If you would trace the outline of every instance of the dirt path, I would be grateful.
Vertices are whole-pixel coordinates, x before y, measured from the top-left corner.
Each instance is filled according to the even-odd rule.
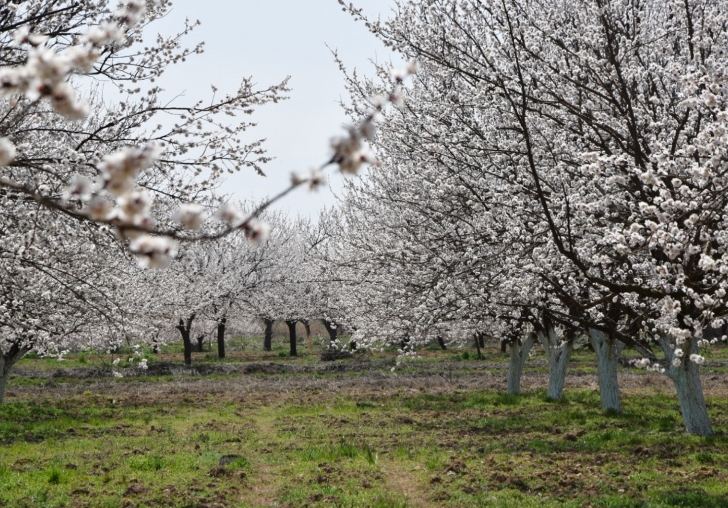
[[[424,495],[428,490],[425,486],[421,484],[422,480],[414,473],[403,469],[394,463],[386,463],[381,466],[381,471],[386,480],[387,490],[403,495],[407,500],[407,506],[413,508],[429,508],[434,506]]]
[[[275,506],[279,495],[278,489],[276,487],[276,477],[280,476],[279,467],[273,466],[263,462],[253,463],[253,473],[249,483],[250,489],[246,493],[243,500],[256,506],[265,507]],[[274,426],[270,420],[262,420],[258,419],[255,423],[256,432],[258,439],[259,446],[264,446],[264,443],[275,442],[276,438],[276,431]]]
[[[365,392],[384,397],[393,392],[404,391],[434,393],[449,393],[455,390],[505,389],[506,381],[504,371],[456,371],[442,369],[399,373],[368,371],[358,373],[302,374],[232,374],[227,376],[211,378],[204,376],[181,375],[162,383],[143,380],[119,381],[107,378],[70,382],[52,379],[36,384],[15,383],[15,378],[10,379],[6,394],[6,402],[76,396],[88,391],[95,392],[102,396],[125,399],[132,397],[147,401],[170,402],[178,400],[181,392],[194,399],[206,396],[235,401],[253,401],[275,395],[279,401],[294,393],[305,393],[313,395],[320,393],[360,394]],[[652,390],[669,394],[674,394],[674,385],[665,375],[623,369],[619,375],[620,389],[627,394],[632,390]],[[707,373],[703,378],[703,386],[707,397],[728,393],[728,373]],[[566,381],[566,388],[585,388],[598,389],[596,375],[570,371]],[[527,373],[522,378],[522,390],[545,388],[548,375],[544,372]]]

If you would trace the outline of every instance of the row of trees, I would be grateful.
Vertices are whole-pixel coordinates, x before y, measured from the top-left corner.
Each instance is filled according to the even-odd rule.
[[[17,252],[2,272],[3,350],[0,383],[0,398],[12,365],[31,349],[42,355],[59,355],[84,349],[109,350],[143,344],[155,347],[182,339],[185,363],[191,364],[194,339],[216,327],[219,356],[225,357],[225,328],[254,320],[265,323],[266,349],[271,349],[272,324],[282,320],[290,326],[290,355],[297,355],[296,323],[316,319],[323,319],[332,339],[336,339],[336,306],[315,254],[324,244],[322,226],[305,219],[290,220],[280,213],[267,213],[261,217],[271,228],[270,234],[260,243],[251,242],[243,233],[229,234],[213,242],[185,242],[165,269],[153,270],[139,264],[118,242],[118,238],[109,232],[102,234],[95,230],[79,236],[72,221],[68,228],[59,230],[59,221],[34,203],[34,222],[30,237],[15,240],[26,243],[29,253]],[[3,226],[12,221],[15,229],[24,229],[25,213],[3,216]],[[216,235],[215,222],[201,227],[202,234]]]
[[[706,347],[705,330],[725,329],[728,263],[728,189],[726,147],[726,69],[728,9],[717,0],[599,0],[592,2],[501,0],[431,0],[420,2],[399,2],[395,17],[387,21],[362,20],[387,46],[418,62],[418,73],[401,106],[388,112],[374,144],[384,167],[361,182],[352,182],[342,203],[341,253],[336,256],[358,302],[357,340],[418,341],[446,335],[468,341],[476,330],[510,343],[512,357],[508,391],[517,393],[522,362],[536,340],[546,348],[549,367],[548,396],[560,399],[575,338],[587,334],[597,355],[602,408],[621,410],[616,364],[624,344],[637,349],[645,357],[638,364],[664,373],[674,382],[688,433],[712,434],[699,377],[700,347]],[[352,98],[347,110],[355,116],[389,85],[383,68],[378,79],[348,79]],[[351,14],[361,19],[361,12],[350,6]]]
[[[160,332],[177,323],[185,339],[187,359],[192,322],[205,318],[223,325],[227,313],[237,304],[264,317],[298,319],[296,288],[284,295],[292,305],[283,305],[267,291],[287,278],[278,271],[287,263],[297,271],[302,246],[290,240],[297,228],[278,228],[262,249],[254,247],[263,241],[270,227],[261,220],[270,204],[305,183],[314,189],[323,182],[322,170],[331,165],[351,174],[373,159],[365,141],[372,136],[375,114],[369,111],[358,124],[332,142],[332,157],[316,170],[294,176],[282,193],[252,207],[235,207],[217,193],[223,173],[249,168],[258,172],[269,159],[259,139],[248,139],[252,123],[246,119],[258,107],[286,99],[287,81],[260,89],[247,77],[236,91],[222,95],[213,85],[212,98],[187,103],[180,97],[169,98],[157,84],[169,66],[202,52],[202,45],[185,49],[183,40],[196,24],[188,23],[178,34],[150,36],[150,27],[173,6],[170,0],[123,0],[115,7],[104,1],[50,0],[13,0],[0,6],[0,302],[0,402],[11,367],[29,350],[52,355],[79,348],[112,349],[125,342],[161,341]],[[274,226],[283,219],[268,215]],[[159,272],[140,268],[170,268]],[[279,257],[271,265],[271,253]]]
[[[167,66],[200,49],[182,50],[179,37],[159,38],[150,51],[138,52],[143,27],[165,12],[170,3],[123,2],[116,12],[101,4],[32,0],[0,10],[4,138],[0,139],[2,217],[0,335],[0,399],[9,367],[31,348],[45,354],[83,346],[99,348],[126,340],[147,340],[177,325],[189,362],[192,325],[204,319],[222,326],[235,314],[289,322],[295,355],[295,322],[323,318],[333,335],[338,323],[353,331],[357,345],[405,344],[403,355],[434,339],[452,343],[487,336],[511,345],[508,391],[517,394],[524,360],[537,340],[549,356],[549,397],[561,398],[569,359],[576,337],[587,335],[597,354],[602,407],[621,411],[616,362],[625,344],[644,355],[639,365],[662,372],[674,381],[688,433],[707,435],[712,432],[698,375],[705,330],[724,327],[728,267],[725,72],[728,12],[718,0],[603,0],[575,5],[564,0],[438,0],[399,2],[395,17],[387,22],[364,20],[375,36],[419,65],[415,81],[403,89],[405,74],[382,68],[377,79],[348,78],[352,101],[345,105],[352,118],[365,120],[332,143],[331,163],[348,173],[375,159],[364,141],[372,140],[382,167],[348,186],[338,210],[325,212],[316,224],[267,214],[272,233],[266,241],[262,218],[267,206],[231,207],[214,193],[222,168],[265,163],[259,140],[248,144],[239,139],[249,124],[228,125],[217,118],[283,98],[285,83],[257,92],[247,80],[239,91],[209,105],[162,106],[161,91],[151,83]],[[82,104],[67,79],[80,73],[114,85],[123,99],[110,105],[94,92]],[[289,190],[305,182],[320,184],[320,171],[293,176]],[[169,266],[165,271],[141,271],[130,252],[148,266]],[[162,114],[172,115],[174,126],[154,126]]]
[[[248,79],[234,93],[197,103],[170,102],[155,83],[170,65],[202,51],[202,47],[184,48],[182,42],[193,26],[185,26],[179,33],[144,41],[145,28],[166,13],[172,3],[130,0],[113,7],[106,2],[82,2],[67,0],[23,0],[4,3],[0,10],[0,185],[0,287],[0,401],[10,367],[30,349],[48,355],[83,346],[105,349],[133,334],[149,333],[150,322],[136,319],[139,308],[157,303],[139,287],[139,270],[129,253],[133,253],[142,264],[153,267],[168,265],[178,248],[173,238],[188,238],[205,210],[219,202],[214,193],[223,169],[256,168],[267,160],[259,140],[245,142],[244,134],[250,122],[230,123],[222,118],[250,113],[257,106],[285,98],[286,82],[259,91]],[[249,232],[254,225],[249,222],[244,229]]]
[[[329,282],[319,269],[317,252],[325,243],[321,226],[301,217],[291,221],[281,214],[269,214],[263,217],[272,230],[266,240],[256,245],[239,236],[230,235],[213,244],[201,243],[185,245],[167,270],[139,271],[141,288],[153,297],[155,303],[137,311],[137,317],[155,324],[153,328],[169,331],[172,320],[179,319],[178,329],[185,345],[185,363],[191,363],[193,323],[199,323],[198,330],[208,330],[217,326],[218,355],[224,358],[225,324],[253,320],[264,323],[264,349],[271,350],[272,325],[277,321],[285,322],[290,330],[290,355],[297,356],[296,324],[302,322],[306,327],[311,319],[322,320],[329,331],[330,338],[336,339],[335,308],[330,300]],[[165,341],[173,340],[173,335],[165,333]]]

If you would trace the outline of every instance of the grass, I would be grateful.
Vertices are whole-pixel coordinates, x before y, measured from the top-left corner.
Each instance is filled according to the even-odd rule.
[[[174,402],[125,396],[113,401],[91,388],[82,395],[51,400],[16,402],[0,406],[0,506],[25,507],[90,506],[122,507],[187,506],[382,506],[467,506],[728,507],[728,439],[725,434],[726,398],[711,399],[711,415],[719,433],[706,440],[684,435],[675,401],[667,395],[637,391],[627,394],[623,415],[601,413],[597,394],[590,390],[570,390],[568,401],[558,404],[547,402],[541,389],[511,397],[495,391],[452,391],[448,393],[291,393],[280,396],[269,394],[242,400],[231,397],[206,397],[202,400],[180,395]]]
[[[422,360],[393,374],[383,367],[380,371],[327,372],[194,376],[151,376],[117,379],[11,378],[8,388],[10,402],[0,407],[0,507],[230,507],[234,506],[451,507],[728,507],[728,393],[721,389],[707,395],[715,436],[706,440],[685,435],[674,392],[653,384],[635,384],[624,391],[623,414],[601,412],[598,393],[592,389],[568,387],[564,402],[547,401],[544,390],[530,388],[518,397],[482,387],[488,379],[502,384],[508,357],[488,348],[485,361],[476,359],[474,350],[423,351]],[[233,351],[227,361],[292,362],[306,366],[317,363],[317,350],[301,347],[303,358],[279,357],[282,346],[269,353],[251,350]],[[70,356],[61,366],[87,368],[110,363],[107,356],[86,352]],[[594,375],[592,352],[576,351],[571,371],[575,377]],[[21,362],[21,368],[42,371],[59,364],[55,359],[30,358]],[[179,361],[179,353],[163,351],[149,361]],[[543,376],[540,364],[527,367],[526,376]],[[711,351],[712,360],[725,361],[728,349]],[[195,362],[218,362],[197,352]],[[391,358],[392,351],[374,355],[373,360]],[[457,369],[445,366],[457,359]]]

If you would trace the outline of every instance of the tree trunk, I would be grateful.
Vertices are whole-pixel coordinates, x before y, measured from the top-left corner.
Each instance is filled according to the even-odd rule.
[[[477,352],[477,358],[478,360],[482,359],[480,342],[481,342],[479,333],[474,333],[473,335],[476,348]]]
[[[152,343],[153,343],[152,348],[152,353],[155,354],[159,354],[160,351],[158,339],[158,335],[154,335]]]
[[[535,338],[532,332],[522,343],[516,342],[511,343],[510,348],[510,360],[507,383],[507,393],[516,395],[520,393],[520,386],[523,369],[527,358],[531,349],[535,342]]]
[[[306,333],[307,340],[308,339],[310,339],[311,334],[310,323],[308,319],[304,319],[299,321],[301,321],[301,322],[304,326]]]
[[[671,342],[664,338],[659,341],[669,365],[665,371],[666,375],[672,379],[675,385],[686,429],[689,434],[701,436],[709,436],[713,434],[705,401],[699,374],[699,365],[689,359],[690,355],[698,353],[697,339],[692,338],[687,341],[684,348],[684,354],[677,367],[672,363],[675,358],[674,351],[670,346]]]
[[[184,321],[181,318],[177,327],[180,332],[182,336],[184,347],[184,361],[185,365],[190,366],[192,359],[192,346],[190,338],[191,326],[195,316],[193,313],[187,320],[186,326]]]
[[[217,340],[218,354],[218,358],[223,359],[225,358],[225,339],[226,317],[222,317],[218,323],[217,330]]]
[[[197,351],[199,352],[203,352],[204,334],[197,337]]]
[[[0,355],[0,404],[4,403],[5,390],[11,367],[29,351],[30,349],[18,346],[16,343],[5,353]]]
[[[573,345],[572,340],[560,341],[553,326],[549,326],[546,330],[537,332],[538,339],[542,344],[547,354],[549,373],[549,379],[547,391],[547,398],[554,400],[561,400],[563,397],[563,393],[568,365],[571,354],[573,350]]]
[[[483,333],[479,333],[478,336],[479,347],[481,348],[485,348],[485,334]]]
[[[507,351],[507,345],[508,345],[507,341],[501,341],[500,345],[500,349],[501,353],[505,354]]]
[[[0,355],[0,404],[2,404],[4,400],[5,390],[7,381],[9,374],[10,369],[7,365],[5,355]]]
[[[274,320],[265,317],[264,321],[265,325],[264,346],[264,351],[272,351],[272,337]]]
[[[624,347],[624,343],[598,330],[590,328],[588,332],[591,344],[597,356],[597,362],[599,386],[601,402],[601,406],[603,410],[612,410],[617,412],[621,412],[621,404],[619,387],[618,382],[618,360],[622,350]]]
[[[330,344],[337,340],[338,328],[334,322],[326,319],[323,320],[323,324],[329,336]]]
[[[407,336],[400,340],[400,349],[404,351],[410,343],[410,339],[409,336]]]
[[[447,350],[447,347],[444,340],[442,336],[438,335],[437,338],[438,343],[442,350]]]
[[[297,356],[297,346],[296,327],[297,321],[286,321],[289,331],[290,356]]]
[[[190,367],[192,359],[192,346],[191,341],[189,335],[189,331],[184,328],[184,325],[182,325],[180,330],[182,334],[184,351],[184,364]]]

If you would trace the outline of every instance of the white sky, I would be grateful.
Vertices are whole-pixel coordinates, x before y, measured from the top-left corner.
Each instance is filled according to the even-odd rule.
[[[328,140],[339,133],[346,119],[337,102],[346,95],[342,76],[327,45],[337,50],[348,69],[371,75],[374,71],[370,61],[389,62],[392,54],[361,24],[354,21],[335,0],[175,0],[173,10],[167,18],[153,25],[154,30],[167,34],[183,26],[185,17],[203,22],[193,31],[186,48],[201,40],[205,41],[205,53],[194,57],[170,70],[159,83],[170,95],[184,92],[187,100],[210,97],[210,84],[217,86],[221,93],[235,90],[244,76],[252,76],[261,88],[279,82],[290,74],[291,99],[262,107],[252,117],[259,125],[251,131],[251,139],[268,138],[265,147],[276,159],[264,167],[267,177],[260,177],[251,170],[228,176],[223,190],[240,199],[260,198],[277,193],[288,185],[292,171],[305,171],[312,166],[321,164],[330,156]],[[333,204],[335,200],[329,187],[312,194],[302,187],[286,198],[276,207],[314,217],[323,206]],[[369,16],[390,17],[392,0],[353,0]],[[328,181],[335,192],[341,187],[342,176],[331,171]]]

